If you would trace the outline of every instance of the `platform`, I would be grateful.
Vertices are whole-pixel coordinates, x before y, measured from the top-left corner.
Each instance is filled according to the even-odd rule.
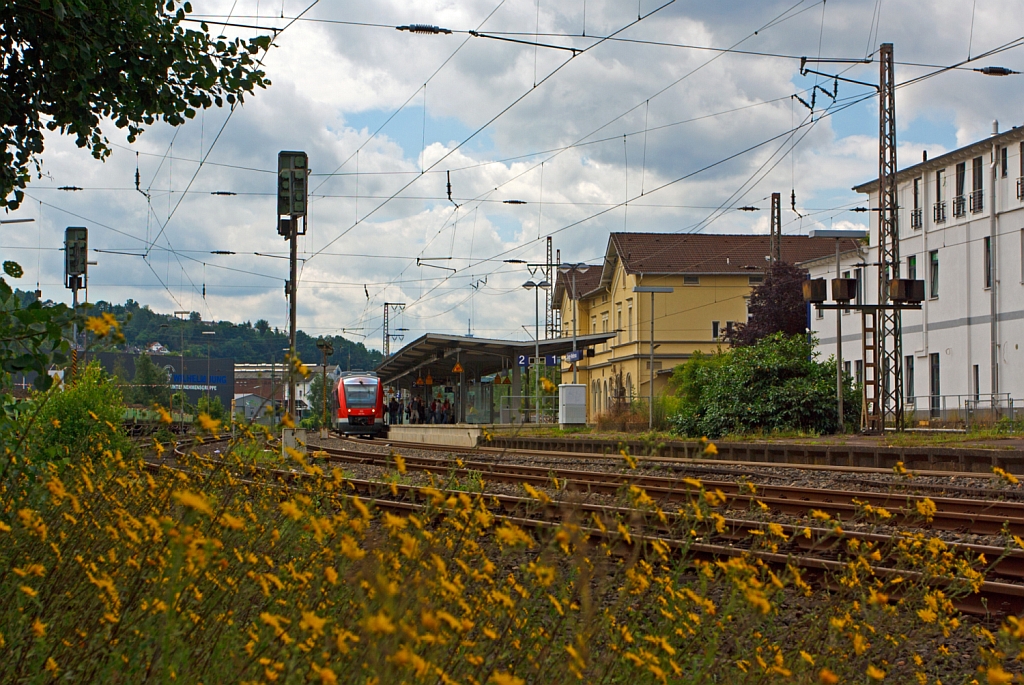
[[[482,434],[482,429],[479,425],[467,424],[417,424],[413,425],[402,424],[389,426],[388,438],[394,441],[459,447],[475,447]]]

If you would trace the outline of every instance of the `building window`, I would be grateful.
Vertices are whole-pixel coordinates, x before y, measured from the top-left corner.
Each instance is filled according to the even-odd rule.
[[[602,333],[607,333],[609,324],[609,315],[606,311],[601,314],[601,321]],[[608,351],[608,342],[606,339],[603,344],[603,351]]]
[[[627,400],[631,402],[633,399],[633,385],[631,375],[632,374],[627,372],[626,377],[626,396]]]
[[[1000,164],[1001,176],[1005,179],[1008,175],[1008,148],[1004,146],[1000,151]]]
[[[864,371],[863,360],[856,360],[854,364],[855,373],[854,374],[854,380],[856,385],[860,387],[863,383],[864,377]]]
[[[622,324],[622,308],[620,303],[616,310],[616,322],[617,320],[616,329],[616,338],[618,339],[621,334],[624,330]]]
[[[939,294],[939,259],[938,250],[929,251],[929,297],[933,299],[937,298]]]
[[[922,178],[918,177],[913,180],[913,207],[911,215],[911,227],[914,229],[919,229],[923,226],[923,221],[921,201],[922,200],[921,193]]]
[[[932,352],[929,356],[929,375],[930,407],[932,416],[937,417],[940,407],[940,355]]]
[[[916,255],[910,255],[907,259],[907,264],[908,278],[911,280],[917,280],[917,268]]]
[[[980,155],[972,160],[972,192],[970,198],[970,209],[972,213],[977,213],[982,211],[984,206],[983,191],[983,179],[984,173],[983,158]]]
[[[936,185],[936,201],[933,207],[933,221],[936,223],[942,223],[946,221],[946,205],[944,192],[945,174],[943,168],[936,171],[935,175]]]
[[[718,340],[720,335],[720,321],[712,321],[712,340]]]
[[[731,338],[734,329],[735,323],[734,321],[727,321],[725,331],[727,337]]]
[[[633,341],[633,305],[631,300],[627,302],[627,317],[628,337],[629,341]]]
[[[844,368],[844,375],[847,377],[852,377],[852,370],[851,361],[848,360],[843,362]]]
[[[700,280],[698,276],[684,276],[683,281],[684,285],[699,285]]]
[[[953,198],[953,217],[960,217],[964,215],[966,210],[965,185],[966,177],[966,162],[961,162],[956,165],[955,170],[955,194]]]
[[[591,317],[592,331],[593,335],[597,333],[597,320],[596,315]]]
[[[820,308],[816,307],[815,308],[815,318],[818,319],[823,319],[824,317],[824,310]]]
[[[993,264],[992,257],[992,250],[991,237],[987,236],[983,238],[984,252],[984,287],[987,289],[991,288],[993,279],[992,268]]]
[[[979,402],[980,396],[980,376],[979,365],[973,365],[973,392],[975,403]]]
[[[907,402],[913,404],[915,399],[914,366],[915,358],[912,354],[905,356],[904,370],[905,388],[905,396]]]
[[[753,275],[748,277],[748,285],[755,286],[763,283],[764,279],[764,275]]]

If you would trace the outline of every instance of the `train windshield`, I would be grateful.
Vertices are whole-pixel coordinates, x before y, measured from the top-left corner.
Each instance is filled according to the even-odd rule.
[[[377,395],[377,385],[378,381],[375,379],[350,379],[344,381],[344,386],[346,405],[351,409],[375,408]]]

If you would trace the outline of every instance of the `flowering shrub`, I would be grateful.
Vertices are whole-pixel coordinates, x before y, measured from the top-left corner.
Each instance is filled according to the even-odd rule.
[[[714,673],[723,682],[932,682],[976,663],[996,674],[1024,633],[1016,622],[1000,633],[969,632],[952,601],[982,581],[976,562],[954,555],[941,540],[899,535],[890,550],[852,539],[839,541],[843,564],[830,574],[829,591],[815,590],[796,564],[770,565],[750,553],[709,558],[701,546],[726,529],[719,496],[690,479],[695,499],[672,515],[673,533],[664,533],[669,516],[640,488],[628,488],[625,497],[638,513],[631,519],[611,520],[568,510],[561,521],[532,529],[526,521],[502,517],[485,496],[419,488],[414,501],[376,506],[356,496],[340,471],[326,471],[296,452],[288,460],[298,475],[278,481],[247,458],[254,448],[251,434],[219,461],[185,455],[174,468],[153,469],[112,449],[81,453],[61,472],[51,465],[8,472],[0,486],[0,681],[171,682],[533,683],[556,682],[704,683]],[[788,539],[779,525],[750,534],[751,549],[775,550]],[[952,638],[983,646],[982,661],[965,662]],[[894,553],[904,577],[876,575],[875,566]],[[525,489],[540,507],[550,501],[544,491]],[[394,456],[395,471],[405,472],[405,461]]]

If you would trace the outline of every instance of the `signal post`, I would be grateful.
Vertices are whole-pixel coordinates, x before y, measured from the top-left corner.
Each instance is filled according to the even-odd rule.
[[[289,301],[289,357],[287,413],[294,421],[295,415],[295,384],[294,371],[296,360],[297,272],[297,239],[299,235],[305,235],[307,227],[308,157],[306,153],[301,151],[280,151],[278,158],[278,212],[277,229],[279,234],[290,242],[289,279],[286,283],[285,291]]]

